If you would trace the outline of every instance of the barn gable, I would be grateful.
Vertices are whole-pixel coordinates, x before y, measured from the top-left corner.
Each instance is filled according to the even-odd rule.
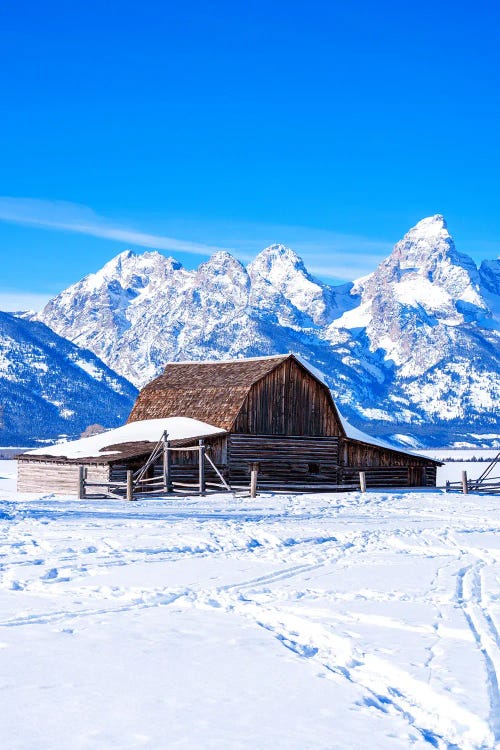
[[[236,433],[332,436],[345,435],[328,388],[295,357],[290,355],[221,362],[207,362],[173,363],[166,366],[164,373],[147,385],[141,392],[129,418],[129,422],[147,419],[186,416],[206,422]]]
[[[335,407],[328,387],[317,378],[293,355],[289,355],[258,381],[253,384],[243,402],[232,428],[234,433],[328,437],[344,435],[342,424]]]

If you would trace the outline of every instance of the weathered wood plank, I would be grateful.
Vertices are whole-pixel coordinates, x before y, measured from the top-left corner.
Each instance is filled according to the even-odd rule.
[[[32,462],[25,460],[18,462],[18,478],[17,487],[19,492],[52,492],[62,494],[76,495],[77,491],[79,475],[79,464],[71,464],[37,461]],[[109,467],[105,465],[98,465],[86,464],[87,480],[95,482],[103,481],[107,482],[109,478]]]

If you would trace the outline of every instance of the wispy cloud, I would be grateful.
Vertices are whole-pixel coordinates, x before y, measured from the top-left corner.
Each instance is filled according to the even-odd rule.
[[[37,312],[43,308],[47,304],[51,297],[49,294],[39,294],[22,291],[0,291],[0,310],[4,312],[17,312],[29,310]]]
[[[346,282],[355,280],[374,271],[380,260],[380,256],[364,256],[360,258],[349,259],[344,261],[336,259],[333,262],[329,259],[324,260],[324,266],[316,261],[305,263],[309,271],[313,275],[325,280]]]
[[[0,197],[0,221],[59,231],[72,232],[119,242],[128,247],[139,247],[200,256],[208,256],[221,249],[229,250],[243,262],[249,262],[266,246],[279,242],[292,247],[303,259],[309,271],[320,278],[331,282],[352,280],[371,272],[392,247],[389,241],[368,238],[360,235],[347,234],[309,227],[221,221],[211,220],[190,221],[189,226],[183,221],[169,220],[169,232],[183,234],[188,230],[195,240],[178,239],[169,235],[145,232],[98,215],[88,207],[70,202],[8,197]],[[200,241],[206,237],[210,242]]]
[[[58,201],[46,201],[37,199],[4,197],[0,197],[0,221],[55,230],[71,232],[122,242],[128,245],[201,255],[212,253],[222,248],[215,246],[182,240],[166,236],[147,233],[128,227],[116,224],[96,214],[88,207],[68,202]]]

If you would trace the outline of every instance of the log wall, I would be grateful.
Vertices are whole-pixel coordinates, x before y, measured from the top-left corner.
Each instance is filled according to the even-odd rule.
[[[342,481],[348,484],[354,482],[359,481],[359,471],[365,471],[367,488],[414,487],[436,487],[436,467],[432,466],[422,467],[418,472],[413,471],[411,467],[397,466],[384,466],[382,467],[364,467],[359,468],[349,467],[345,467],[342,471]]]
[[[252,462],[259,462],[258,487],[273,488],[301,489],[309,487],[337,485],[339,481],[339,439],[335,437],[319,437],[297,436],[282,437],[270,435],[231,434],[228,443],[228,470],[231,484],[249,484],[249,467]]]
[[[343,462],[346,466],[367,467],[410,466],[417,467],[424,466],[429,464],[429,460],[424,458],[373,445],[369,445],[358,441],[346,439],[343,443]]]
[[[352,440],[344,440],[341,452],[344,465],[342,472],[343,481],[348,483],[354,481],[361,471],[365,472],[367,487],[402,487],[436,486],[437,466],[425,458],[406,454]]]
[[[17,488],[19,492],[52,492],[58,494],[77,495],[79,468],[78,464],[61,462],[43,461],[18,460],[18,473]],[[109,467],[105,464],[85,464],[87,471],[87,480],[94,482],[102,481],[107,483],[109,475]]]

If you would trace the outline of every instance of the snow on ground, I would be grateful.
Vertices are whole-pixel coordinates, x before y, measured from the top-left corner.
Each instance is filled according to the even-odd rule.
[[[15,491],[17,479],[17,462],[13,460],[0,460],[0,497],[3,497],[2,490]]]
[[[381,492],[295,495],[265,493],[254,500],[221,494],[203,498],[150,499],[133,503],[15,494],[13,462],[0,462],[0,684],[2,699],[0,746],[12,750],[115,750],[188,748],[274,750],[377,750],[438,748],[468,750],[500,746],[500,636],[500,497],[446,494],[436,491]]]
[[[456,461],[446,463],[437,469],[437,483],[440,487],[444,486],[446,481],[455,482],[461,481],[462,471],[466,471],[468,479],[476,479],[480,477],[490,464],[486,462]],[[491,477],[500,477],[500,463],[492,471]]]
[[[491,462],[498,454],[498,450],[459,450],[442,449],[428,451],[431,457],[441,461],[445,461],[452,456],[454,460],[446,462],[443,466],[437,468],[437,485],[441,487],[445,485],[446,481],[457,482],[461,481],[462,472],[466,470],[468,479],[477,479],[487,470]],[[491,469],[491,478],[496,477],[500,478],[500,462]],[[483,459],[476,461],[471,460],[474,456],[478,459]]]

